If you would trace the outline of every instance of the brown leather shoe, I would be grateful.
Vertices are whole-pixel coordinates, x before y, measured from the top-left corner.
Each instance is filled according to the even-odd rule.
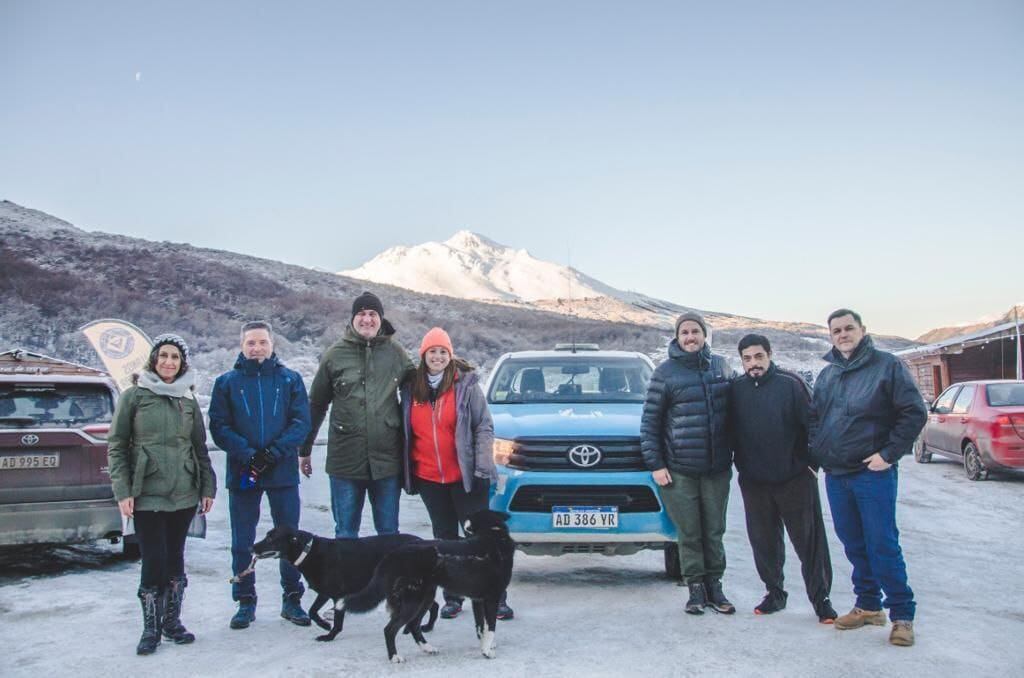
[[[912,621],[904,620],[895,620],[892,624],[889,640],[892,645],[908,647],[914,645],[915,639]]]
[[[859,628],[865,625],[871,625],[884,626],[887,622],[886,616],[884,610],[870,611],[855,607],[849,613],[842,615],[835,619],[834,625],[837,630],[849,630]]]

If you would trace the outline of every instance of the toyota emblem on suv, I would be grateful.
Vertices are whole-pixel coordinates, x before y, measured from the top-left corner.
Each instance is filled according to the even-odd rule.
[[[577,467],[584,468],[589,468],[595,466],[601,461],[602,455],[601,450],[596,446],[585,444],[577,445],[569,449],[568,454],[568,460]]]
[[[39,441],[39,437],[34,434],[27,434],[21,437],[21,441],[23,445],[29,446],[37,444]]]

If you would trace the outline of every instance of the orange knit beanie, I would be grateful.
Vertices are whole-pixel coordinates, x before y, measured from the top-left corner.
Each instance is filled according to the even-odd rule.
[[[454,355],[451,339],[445,330],[439,327],[434,327],[427,332],[422,341],[419,350],[419,354],[422,359],[427,350],[433,347],[442,347],[446,349],[450,355]]]

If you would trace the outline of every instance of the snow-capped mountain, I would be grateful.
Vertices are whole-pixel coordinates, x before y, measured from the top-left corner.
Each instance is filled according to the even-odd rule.
[[[461,298],[513,302],[530,302],[558,298],[619,297],[626,294],[571,268],[536,258],[524,249],[514,249],[467,230],[461,230],[444,242],[429,242],[410,247],[400,246],[390,248],[354,270],[340,271],[340,275],[403,287],[420,292]]]
[[[413,246],[398,246],[388,249],[356,269],[341,271],[339,275],[402,287],[415,291],[460,298],[520,305],[586,318],[671,328],[678,314],[690,310],[699,310],[715,329],[758,326],[819,335],[824,328],[804,323],[775,322],[698,309],[632,292],[617,289],[573,268],[536,258],[524,249],[516,249],[463,229],[444,242],[428,242]]]

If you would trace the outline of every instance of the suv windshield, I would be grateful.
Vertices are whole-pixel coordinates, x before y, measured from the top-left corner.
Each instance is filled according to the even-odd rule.
[[[16,384],[12,385],[0,385],[0,428],[34,428],[75,427],[91,424],[108,423],[112,420],[113,402],[109,390],[102,385],[80,384]]]
[[[1006,383],[1002,384],[991,384],[986,386],[987,395],[990,406],[996,407],[1017,406],[1024,406],[1024,384],[1014,383]]]
[[[553,402],[643,402],[652,370],[644,360],[637,358],[614,358],[574,355],[524,359],[509,359],[502,363],[492,382],[488,398],[491,403]]]

